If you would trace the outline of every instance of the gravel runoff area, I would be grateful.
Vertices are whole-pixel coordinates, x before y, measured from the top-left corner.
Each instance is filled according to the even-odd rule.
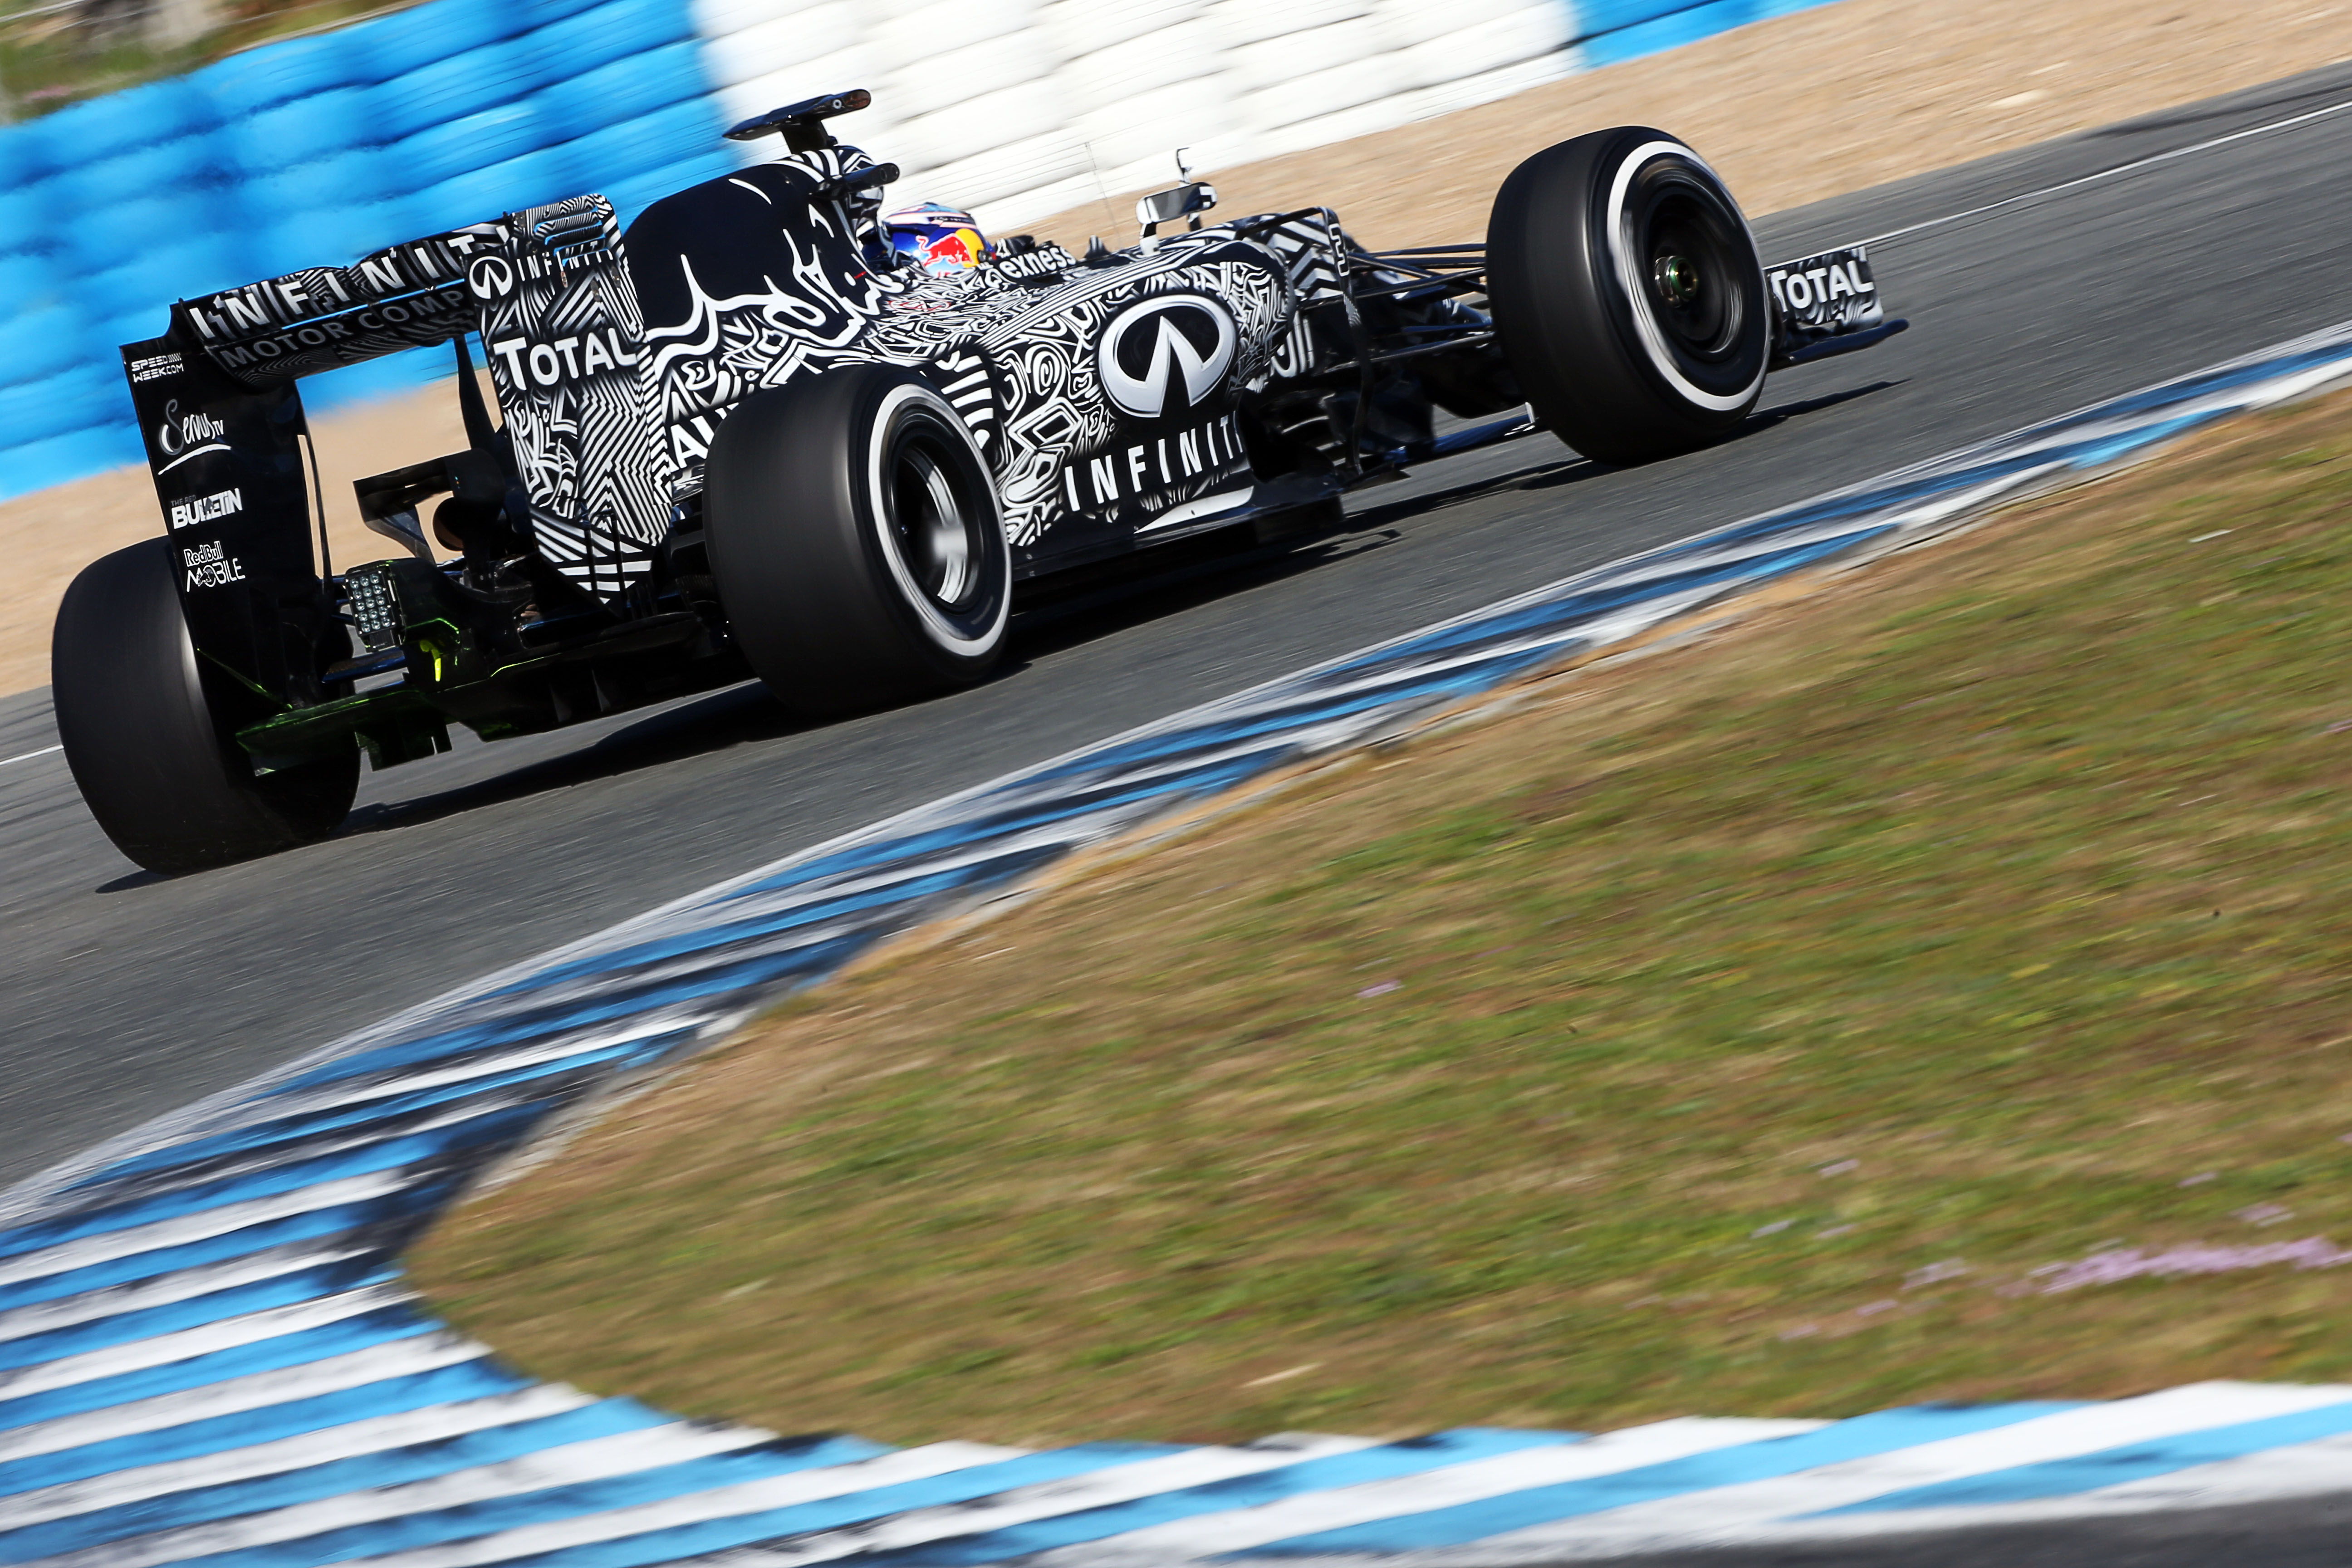
[[[2344,58],[2352,5],[2295,0],[2182,0],[2158,6],[2109,0],[1842,0],[1841,4],[1743,28],[1664,55],[1599,70],[1454,115],[1236,169],[1212,171],[1228,212],[1328,204],[1373,244],[1478,238],[1493,188],[1526,152],[1600,125],[1645,121],[1675,131],[1716,162],[1752,214],[1769,212],[2263,82]],[[0,694],[45,683],[49,628],[65,585],[86,562],[156,531],[154,502],[144,474],[125,468],[0,504],[0,537],[16,568],[0,585]],[[462,444],[454,400],[438,388],[331,414],[318,420],[337,560],[347,563],[389,554],[382,541],[359,528],[348,482],[358,476]],[[1036,226],[1039,233],[1081,242],[1093,228],[1122,239],[1131,227],[1131,192]]]

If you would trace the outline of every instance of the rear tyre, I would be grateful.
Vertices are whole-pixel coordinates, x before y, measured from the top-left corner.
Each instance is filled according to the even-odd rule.
[[[754,671],[786,707],[811,716],[866,709],[981,680],[1003,653],[1011,595],[1011,560],[993,480],[966,426],[939,393],[912,371],[871,364],[838,368],[752,396],[725,421],[706,461],[705,535],[713,574],[731,628]]]
[[[215,717],[205,691],[174,584],[168,545],[159,539],[119,550],[82,570],[63,596],[52,639],[52,699],[64,753],[85,801],[106,835],[128,858],[149,870],[174,874],[275,852],[324,837],[342,821],[356,794],[359,752],[260,775]]]
[[[1760,395],[1769,360],[1770,323],[1762,268],[1746,220],[1723,183],[1693,151],[1661,131],[1622,126],[1579,137],[1537,153],[1517,166],[1496,195],[1487,240],[1489,295],[1499,342],[1535,412],[1567,443],[1594,461],[1627,466],[1691,450],[1722,437],[1747,416]]]

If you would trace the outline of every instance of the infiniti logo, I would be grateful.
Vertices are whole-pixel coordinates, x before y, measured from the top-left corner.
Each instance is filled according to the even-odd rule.
[[[491,255],[478,258],[472,262],[467,272],[468,285],[475,297],[485,301],[501,299],[513,289],[516,279],[512,266],[504,257]]]
[[[1234,361],[1237,336],[1234,321],[1223,306],[1205,295],[1186,293],[1153,295],[1131,304],[1110,320],[1097,353],[1100,381],[1111,400],[1125,412],[1144,418],[1175,417],[1201,403],[1220,384]]]

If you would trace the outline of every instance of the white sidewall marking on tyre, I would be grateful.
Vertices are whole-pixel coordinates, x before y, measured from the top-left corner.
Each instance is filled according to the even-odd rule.
[[[883,556],[906,602],[914,609],[928,636],[943,647],[961,656],[984,655],[998,640],[1009,613],[1010,591],[1009,547],[992,479],[984,486],[987,511],[993,523],[994,550],[1001,554],[1003,585],[994,616],[982,636],[968,637],[936,610],[929,596],[914,580],[895,541],[890,536],[888,496],[882,470],[887,434],[900,409],[908,403],[923,404],[962,441],[985,476],[990,471],[971,444],[970,434],[953,410],[926,385],[907,384],[892,388],[882,400],[867,432],[869,513]]]
[[[1745,406],[1763,380],[1767,370],[1761,363],[1755,376],[1738,393],[1727,396],[1706,393],[1680,374],[1673,356],[1645,303],[1646,298],[1624,227],[1625,197],[1632,180],[1643,165],[1656,157],[1670,156],[1688,162],[1713,178],[1727,195],[1727,188],[1708,164],[1685,145],[1669,140],[1644,143],[1622,161],[1613,180],[1607,209],[1607,236],[1621,284],[1625,290],[1634,323],[1654,366],[1686,400],[1710,410],[1731,413]],[[1744,232],[1748,232],[1745,218],[1734,201],[1732,210],[1739,218]]]

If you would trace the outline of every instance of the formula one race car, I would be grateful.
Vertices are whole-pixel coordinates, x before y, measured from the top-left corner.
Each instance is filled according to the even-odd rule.
[[[1528,158],[1497,194],[1486,243],[1371,253],[1317,207],[1202,226],[1215,193],[1191,180],[1140,202],[1141,243],[1077,255],[1021,238],[989,247],[964,215],[926,206],[912,241],[882,221],[880,190],[898,171],[833,139],[824,121],[869,101],[862,90],[793,105],[734,127],[731,138],[782,137],[784,155],[656,201],[623,235],[605,199],[588,195],[174,305],[167,333],[121,351],[165,521],[164,539],[101,558],[70,585],[54,635],[53,700],[68,761],[98,823],[132,860],[170,872],[269,852],[331,833],[351,807],[362,752],[378,769],[446,750],[453,721],[488,739],[535,731],[755,676],[793,710],[824,715],[980,680],[1001,654],[1016,590],[1039,576],[1214,529],[1296,531],[1336,518],[1339,496],[1419,462],[1545,429],[1600,463],[1633,464],[1703,446],[1744,419],[1770,369],[1863,346],[1895,331],[1858,248],[1765,268],[1732,196],[1697,154],[1662,132],[1629,127],[1583,135]],[[453,342],[467,447],[357,481],[360,515],[404,552],[334,572],[297,378],[399,350]],[[473,372],[468,336],[478,333],[502,419],[494,423]],[[1435,434],[1433,409],[1486,422]]]

